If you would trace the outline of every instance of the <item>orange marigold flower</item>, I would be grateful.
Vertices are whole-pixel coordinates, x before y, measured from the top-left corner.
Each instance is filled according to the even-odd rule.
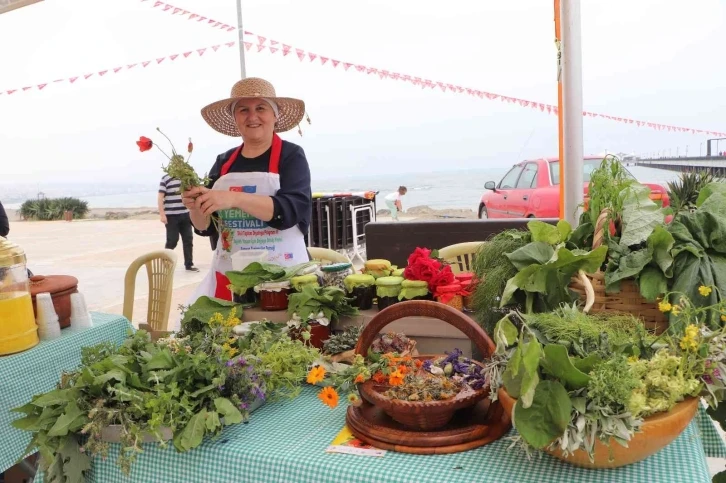
[[[365,378],[363,374],[358,374],[355,379],[354,382],[357,383],[361,383],[365,382]]]
[[[386,381],[386,378],[384,374],[380,371],[379,371],[375,373],[372,378],[376,383],[382,383]]]
[[[403,384],[404,376],[400,371],[396,370],[389,375],[389,385],[394,386],[401,385]]]
[[[404,365],[400,365],[397,367],[397,371],[404,375],[405,375],[410,371],[408,367]]]
[[[422,367],[423,363],[421,360],[417,359],[416,358],[415,363],[416,367],[418,368]]]
[[[326,371],[322,366],[316,366],[311,369],[307,375],[307,380],[306,378],[307,383],[311,384],[315,384],[322,381],[325,377]]]
[[[329,386],[323,389],[318,395],[319,399],[325,404],[331,408],[331,409],[336,407],[339,400],[339,396],[336,390]]]

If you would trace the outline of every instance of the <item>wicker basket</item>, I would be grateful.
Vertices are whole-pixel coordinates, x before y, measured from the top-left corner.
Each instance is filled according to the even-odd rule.
[[[469,389],[463,390],[452,399],[440,401],[416,402],[392,400],[382,394],[388,387],[369,380],[357,386],[364,400],[379,407],[393,419],[410,428],[421,431],[435,430],[444,426],[451,420],[457,410],[472,406],[489,395],[489,384],[476,391]],[[414,316],[430,317],[448,323],[461,331],[475,343],[484,358],[489,358],[495,349],[494,344],[484,331],[468,317],[461,312],[444,304],[426,301],[405,301],[388,307],[375,316],[366,326],[361,334],[356,347],[356,354],[365,355],[378,333],[390,323],[402,318]],[[429,359],[437,356],[419,356],[418,359]]]
[[[667,316],[658,309],[657,303],[649,301],[642,297],[638,286],[632,279],[621,280],[619,293],[606,293],[605,286],[605,275],[599,271],[592,275],[581,273],[577,278],[573,278],[569,287],[587,300],[584,312],[595,313],[628,313],[641,319],[647,329],[659,334],[665,331],[669,324]],[[608,210],[604,210],[598,218],[596,223],[595,234],[593,241],[593,250],[601,246],[604,240],[604,230],[607,225]]]

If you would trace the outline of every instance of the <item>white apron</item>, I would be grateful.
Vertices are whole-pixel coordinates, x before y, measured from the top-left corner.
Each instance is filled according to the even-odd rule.
[[[219,237],[213,258],[210,271],[198,287],[189,303],[194,303],[199,297],[205,295],[232,301],[232,294],[228,288],[229,282],[224,273],[232,270],[231,257],[235,252],[247,250],[266,250],[268,254],[268,262],[283,266],[292,266],[309,260],[303,234],[298,225],[286,230],[277,230],[270,227],[264,222],[237,208],[217,211],[219,218]],[[235,150],[220,171],[221,176],[213,185],[212,190],[227,190],[269,196],[275,195],[280,187],[279,166],[282,143],[281,139],[275,134],[273,138],[268,172],[229,173],[229,169],[239,156],[242,146]]]

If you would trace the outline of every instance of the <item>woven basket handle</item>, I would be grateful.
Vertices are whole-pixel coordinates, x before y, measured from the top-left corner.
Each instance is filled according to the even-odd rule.
[[[605,238],[605,230],[609,220],[608,219],[611,213],[609,209],[603,209],[596,221],[594,232],[592,249],[598,248],[604,244]]]
[[[400,302],[390,306],[380,312],[369,321],[360,336],[355,350],[357,354],[366,355],[371,345],[381,330],[391,323],[402,318],[415,316],[424,317],[429,317],[443,321],[463,332],[474,343],[485,358],[489,358],[495,349],[495,345],[483,329],[460,311],[446,305],[437,302],[412,300],[413,301]]]

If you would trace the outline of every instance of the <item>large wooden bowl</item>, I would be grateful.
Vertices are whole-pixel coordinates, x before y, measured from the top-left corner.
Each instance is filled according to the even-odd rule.
[[[659,451],[676,439],[690,423],[695,415],[698,408],[699,398],[688,398],[674,406],[670,411],[654,415],[644,419],[644,424],[628,443],[628,448],[624,447],[611,438],[608,445],[596,439],[595,446],[594,461],[590,461],[586,452],[580,448],[566,458],[560,449],[551,450],[545,449],[547,453],[563,461],[579,467],[592,468],[616,468],[641,461]],[[511,397],[503,387],[498,390],[498,398],[504,409],[511,417],[513,408],[517,400]]]
[[[452,399],[441,401],[415,402],[390,399],[382,394],[389,387],[370,380],[357,386],[362,398],[385,411],[391,418],[410,428],[422,431],[428,431],[443,427],[451,420],[457,410],[472,406],[489,394],[489,384],[476,391],[469,388],[464,389]],[[359,338],[356,348],[356,354],[367,355],[369,349],[379,332],[392,322],[405,317],[429,317],[443,321],[460,330],[474,342],[484,357],[489,357],[495,350],[494,344],[484,331],[468,317],[461,312],[446,305],[429,301],[405,301],[388,307],[377,314],[366,326]],[[418,359],[430,359],[438,356],[418,356]]]

